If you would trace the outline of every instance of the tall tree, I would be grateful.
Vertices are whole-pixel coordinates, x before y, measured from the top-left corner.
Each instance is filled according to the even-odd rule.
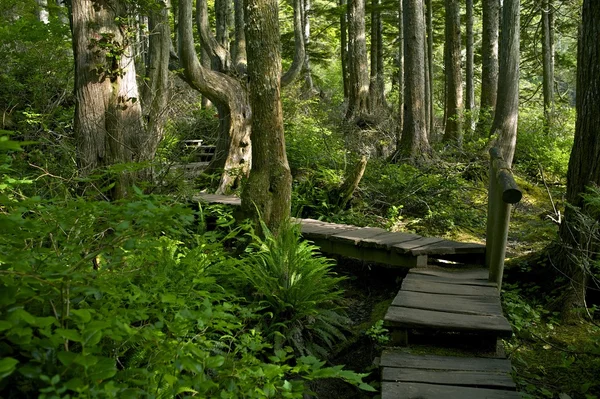
[[[430,136],[433,134],[435,124],[434,123],[435,118],[434,109],[434,95],[433,84],[434,80],[433,45],[433,41],[432,0],[426,0],[426,20],[427,42],[427,67],[429,86],[430,87],[429,94],[427,101],[429,119],[428,126],[428,132]]]
[[[339,0],[340,8],[341,9],[340,16],[340,54],[342,70],[342,77],[344,93],[344,100],[349,98],[350,89],[348,59],[349,55],[348,38],[348,17],[347,6],[348,8],[347,0]]]
[[[404,122],[398,157],[415,161],[428,156],[430,149],[427,135],[425,113],[425,85],[423,72],[425,63],[424,44],[424,37],[423,33],[425,26],[423,12],[423,0],[403,0],[404,49],[405,57],[404,77],[405,83],[405,107]]]
[[[232,52],[234,59],[234,64],[239,75],[244,75],[246,72],[247,63],[246,48],[244,15],[244,7],[243,0],[234,0],[234,13],[235,39],[232,45]]]
[[[349,88],[348,105],[346,115],[346,120],[352,120],[367,112],[369,88],[369,80],[368,63],[366,47],[365,22],[365,0],[348,0],[348,56]]]
[[[303,10],[302,17],[303,25],[304,41],[305,53],[304,68],[305,84],[305,88],[308,93],[313,93],[314,89],[314,84],[313,80],[309,53],[308,49],[310,44],[311,36],[311,26],[310,22],[311,10],[311,0],[303,0]]]
[[[589,185],[600,185],[600,169],[598,161],[600,157],[600,26],[600,3],[596,0],[584,0],[582,11],[582,23],[578,42],[577,75],[576,122],[574,142],[567,173],[567,190],[566,199],[568,203],[576,207],[583,207],[583,199],[581,195]],[[570,278],[562,299],[563,315],[568,318],[575,316],[574,310],[585,306],[588,271],[582,258],[577,256],[590,239],[578,228],[575,211],[571,208],[567,207],[560,229],[560,238],[566,247],[560,259],[562,272]],[[598,248],[587,248],[597,255]]]
[[[294,30],[294,54],[293,61],[289,69],[281,78],[281,83],[283,87],[293,82],[298,77],[302,70],[305,59],[305,49],[304,28],[302,15],[303,13],[303,0],[293,0]]]
[[[473,26],[474,22],[473,9],[473,0],[466,0],[466,69],[465,73],[466,77],[466,91],[465,102],[466,118],[465,122],[468,133],[472,133],[474,126],[475,95],[474,88],[474,39]]]
[[[164,111],[155,109],[156,114],[146,114],[150,118],[147,124],[144,119],[136,77],[136,72],[128,26],[117,21],[127,21],[128,11],[124,3],[117,1],[109,1],[99,4],[91,0],[81,0],[72,3],[72,20],[73,46],[75,61],[75,90],[76,104],[74,124],[77,141],[78,163],[83,175],[99,167],[126,162],[151,160],[154,156],[155,149],[159,139],[156,135],[162,128],[160,121],[155,121],[154,117],[161,117]],[[166,95],[164,74],[168,64],[164,64],[148,78],[158,80],[150,83],[156,92],[146,98],[145,102],[151,106],[160,107],[164,102],[161,97]],[[132,176],[128,174],[122,174],[115,178],[111,194],[111,198],[120,198],[125,195]],[[156,37],[163,41],[171,39],[158,31]],[[158,62],[164,59],[162,54],[156,54]],[[162,48],[162,44],[153,48]]]
[[[396,148],[399,150],[404,122],[404,113],[405,103],[404,94],[405,90],[404,73],[404,38],[403,15],[403,1],[400,0],[398,10],[398,45],[399,43],[398,52],[398,128],[396,138]]]
[[[369,112],[373,113],[378,110],[386,109],[386,105],[384,89],[383,45],[383,26],[381,18],[381,0],[371,0],[371,42],[370,61],[371,59],[370,70],[369,99]]]
[[[253,111],[252,123],[253,155],[253,166],[242,192],[242,208],[247,214],[262,218],[271,231],[278,232],[282,224],[290,215],[292,178],[286,155],[283,121],[280,93],[281,63],[278,10],[277,0],[245,0],[246,29],[250,101]]]
[[[504,0],[502,11],[502,28],[500,34],[498,91],[496,108],[490,134],[497,136],[496,143],[501,150],[503,157],[508,164],[512,164],[516,143],[518,120],[519,92],[520,30],[520,0]]]
[[[226,132],[224,136],[228,142],[228,146],[224,146],[226,154],[224,169],[219,186],[218,193],[226,193],[240,178],[248,173],[251,167],[250,119],[252,114],[246,90],[239,80],[222,72],[218,72],[202,66],[196,53],[192,25],[192,0],[181,0],[179,4],[178,30],[181,47],[180,57],[185,79],[191,86],[207,97],[214,103],[222,106],[224,111],[219,111]],[[210,35],[204,23],[200,23],[199,29],[207,31],[201,34],[204,43],[212,43],[209,53],[218,58],[221,64],[226,65],[227,55],[222,53],[218,47],[212,49],[212,45],[217,46],[216,39]],[[205,12],[206,1],[198,0],[198,2],[203,3],[200,14]]]
[[[542,54],[543,76],[543,93],[544,111],[546,130],[550,127],[552,120],[554,97],[554,21],[553,0],[542,0],[541,8],[542,36]]]
[[[477,129],[480,135],[488,134],[491,126],[496,105],[498,85],[498,70],[499,66],[498,53],[500,10],[500,0],[482,0],[482,23],[483,27],[482,36],[482,69],[481,86],[480,109],[480,116],[478,120]]]
[[[447,88],[446,93],[446,105],[447,109],[446,116],[447,120],[443,140],[447,142],[453,142],[460,145],[462,141],[463,117],[463,94],[461,64],[461,43],[460,20],[460,5],[459,0],[445,0],[446,19],[445,22],[445,37],[447,49],[445,53],[446,84]]]

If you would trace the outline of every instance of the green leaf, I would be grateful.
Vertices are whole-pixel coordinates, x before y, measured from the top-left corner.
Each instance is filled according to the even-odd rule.
[[[116,363],[114,359],[104,357],[98,359],[97,363],[88,370],[88,374],[91,379],[96,380],[104,380],[113,377],[117,371],[116,367]]]
[[[4,320],[0,320],[0,331],[4,331],[9,329],[12,328],[13,324],[11,322]]]
[[[69,329],[57,329],[56,332],[59,335],[63,338],[66,339],[76,342],[82,342],[82,340],[81,336],[77,330]]]
[[[11,357],[7,357],[0,359],[0,379],[2,379],[10,375],[14,372],[19,361]]]
[[[90,311],[86,309],[73,309],[69,312],[73,315],[80,321],[84,323],[86,323],[90,321],[92,316]]]
[[[209,368],[218,368],[224,364],[225,358],[222,356],[215,356],[207,358],[206,367]]]
[[[18,308],[20,309],[15,309],[12,313],[10,317],[13,320],[22,320],[28,324],[30,325],[34,325],[36,324],[36,320],[35,316],[34,316],[25,310]]]
[[[72,364],[77,356],[77,354],[72,352],[66,352],[62,351],[57,353],[57,357],[61,363],[65,366],[68,366]]]
[[[377,390],[373,387],[370,385],[366,383],[360,383],[358,387],[359,387],[359,389],[370,392],[377,392]]]
[[[91,355],[84,355],[80,354],[75,358],[74,362],[81,365],[86,369],[98,363],[98,357]]]

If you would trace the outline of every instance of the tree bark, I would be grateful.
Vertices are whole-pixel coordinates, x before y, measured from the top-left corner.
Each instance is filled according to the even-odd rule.
[[[246,89],[238,80],[225,74],[202,67],[195,51],[192,27],[192,7],[191,0],[181,0],[179,4],[179,36],[181,40],[181,53],[180,57],[184,71],[184,75],[188,83],[202,94],[207,96],[213,103],[224,104],[226,111],[220,114],[220,118],[225,118],[230,143],[222,177],[217,193],[225,193],[243,176],[247,175],[251,167],[250,120],[252,114]]]
[[[305,43],[303,31],[304,27],[302,18],[303,10],[303,0],[293,0],[294,30],[294,56],[292,64],[287,72],[281,76],[281,86],[284,87],[293,82],[301,73],[305,59]]]
[[[140,160],[150,161],[154,159],[158,146],[164,135],[164,128],[167,118],[170,79],[169,64],[171,45],[171,37],[168,8],[165,7],[151,13],[148,19],[150,32],[148,57],[149,61],[147,68],[146,82],[142,88],[142,101],[144,120],[147,121],[145,139],[140,148]]]
[[[404,96],[405,92],[404,73],[404,35],[403,12],[403,2],[400,0],[398,10],[398,44],[399,42],[398,52],[398,125],[396,137],[396,151],[400,148],[400,144],[404,122],[404,113],[405,103]]]
[[[277,0],[246,0],[245,5],[248,70],[250,101],[253,110],[252,127],[253,149],[253,166],[247,182],[244,186],[241,197],[243,211],[255,219],[261,218],[272,232],[277,234],[285,221],[289,218],[291,205],[291,185],[292,179],[286,155],[282,112],[280,94],[281,62]]]
[[[425,67],[423,71],[424,75],[425,89],[425,109],[426,127],[430,140],[432,132],[430,123],[431,117],[432,106],[430,102],[431,98],[431,94],[433,89],[433,82],[430,78],[429,69],[430,66],[428,61],[429,57],[428,37],[427,26],[423,33],[424,37],[424,43]],[[427,23],[427,15],[428,11],[426,5],[423,10],[425,23]]]
[[[554,44],[553,21],[554,17],[552,0],[542,0],[542,53],[543,75],[543,98],[544,106],[545,128],[547,133],[552,123],[554,96]]]
[[[244,14],[244,7],[243,0],[234,0],[235,20],[235,40],[232,47],[232,51],[234,59],[234,62],[238,75],[242,76],[246,74],[247,63],[245,31]]]
[[[429,116],[428,131],[431,136],[434,130],[435,125],[434,102],[434,86],[433,88],[434,76],[433,51],[433,36],[432,13],[432,0],[426,0],[426,7],[427,11],[426,18],[427,42],[427,60],[428,66],[427,68],[429,75],[428,79],[430,83],[429,98],[428,97]]]
[[[305,91],[311,95],[315,90],[312,75],[309,52],[309,46],[311,38],[311,27],[310,23],[311,5],[311,0],[303,0],[303,11],[302,15],[304,34],[305,58],[304,65],[305,87]]]
[[[474,90],[474,42],[473,25],[474,21],[473,12],[473,0],[466,0],[466,82],[466,95],[465,100],[466,118],[465,122],[467,134],[472,134],[474,127],[475,95]]]
[[[76,105],[74,121],[80,171],[84,175],[99,167],[135,161],[139,153],[140,147],[144,140],[144,127],[136,77],[135,65],[133,61],[131,48],[123,28],[114,22],[117,17],[123,18],[127,17],[126,10],[118,3],[107,2],[99,6],[92,0],[73,1],[72,10],[73,45],[75,60],[75,89]],[[110,194],[111,198],[116,199],[125,197],[131,178],[128,174],[123,173],[114,179],[114,185]]]
[[[365,21],[365,0],[348,0],[348,58],[349,80],[349,89],[348,106],[346,114],[346,120],[355,120],[368,111],[369,76],[368,67],[368,62],[366,48]]]
[[[598,161],[600,154],[600,26],[600,2],[593,0],[584,0],[582,10],[582,21],[578,44],[577,75],[576,124],[573,148],[571,153],[567,175],[567,190],[566,199],[569,204],[579,208],[583,207],[583,199],[581,195],[589,185],[600,185],[600,169]],[[574,260],[572,256],[564,256],[561,260],[561,269],[569,278],[569,282],[564,293],[562,302],[564,318],[572,318],[577,315],[574,310],[585,306],[588,271],[584,269],[583,259]],[[573,210],[567,207],[559,235],[567,253],[577,256],[590,238],[584,236],[578,228]],[[598,248],[591,248],[596,255]],[[592,260],[597,259],[594,254]]]
[[[208,16],[207,0],[197,0],[196,5],[196,14],[197,28],[200,36],[200,40],[202,48],[209,53],[212,61],[212,68],[216,71],[226,73],[230,70],[231,64],[231,57],[228,48],[224,47],[216,37],[211,33]]]
[[[447,119],[443,141],[454,143],[460,146],[462,144],[463,114],[463,95],[461,65],[461,44],[460,21],[460,7],[459,0],[445,0],[446,17],[445,24],[445,33],[447,48],[445,63],[446,73],[447,90],[446,95]]]
[[[477,130],[481,136],[487,135],[491,126],[496,105],[498,86],[498,70],[499,66],[498,53],[500,10],[500,0],[482,0],[482,21],[483,25],[482,40],[482,67],[480,107],[480,114],[477,126]]]
[[[37,20],[45,24],[49,24],[48,0],[36,0],[37,5],[36,10]]]
[[[342,72],[342,77],[344,92],[344,99],[348,99],[350,90],[349,74],[348,61],[349,54],[348,41],[348,7],[347,0],[339,0],[340,2],[341,13],[340,14],[340,45]]]
[[[369,112],[372,113],[379,110],[385,110],[387,106],[385,101],[383,67],[383,51],[382,28],[381,13],[380,9],[381,5],[381,0],[371,0],[371,45],[370,58],[371,62],[370,69],[369,98]]]
[[[403,131],[400,143],[399,154],[400,159],[406,159],[417,162],[420,158],[427,157],[430,151],[427,135],[425,115],[425,85],[423,72],[425,63],[424,46],[424,37],[423,32],[425,28],[423,13],[423,0],[403,0],[405,70],[404,71],[405,89],[405,100],[406,104]]]
[[[500,59],[498,83],[498,92],[496,109],[490,135],[497,135],[496,144],[501,150],[504,160],[511,166],[515,150],[518,121],[519,92],[520,30],[520,0],[504,0],[502,11],[502,29],[500,35],[500,42],[499,55]]]

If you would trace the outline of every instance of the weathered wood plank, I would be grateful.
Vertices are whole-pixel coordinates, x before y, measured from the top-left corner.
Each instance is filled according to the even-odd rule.
[[[479,244],[469,243],[464,243],[448,240],[441,240],[418,248],[411,249],[411,253],[416,255],[424,253],[440,255],[453,254],[478,253],[483,254],[485,251],[485,246]]]
[[[495,388],[513,390],[517,388],[509,373],[482,372],[478,371],[436,370],[428,370],[408,368],[398,368],[384,367],[382,371],[382,381],[427,383],[471,387]],[[464,361],[468,362],[469,358]]]
[[[403,242],[393,245],[393,248],[397,251],[401,253],[410,253],[414,249],[427,246],[428,245],[439,242],[444,240],[442,238],[430,237],[422,237],[421,239]],[[425,252],[421,254],[426,254]]]
[[[200,193],[191,197],[195,200],[202,200],[211,203],[217,203],[230,205],[241,206],[241,199],[235,196],[231,196],[219,195],[204,193]]]
[[[444,268],[436,267],[427,267],[429,268],[414,269],[409,272],[412,274],[419,274],[442,277],[451,278],[462,279],[483,280],[488,281],[489,273],[487,269],[483,268],[457,269]]]
[[[451,284],[472,286],[476,286],[491,287],[496,288],[496,283],[483,280],[466,279],[454,278],[435,276],[420,274],[411,274],[412,279],[422,280],[428,282],[434,282],[438,283]]]
[[[460,295],[467,296],[489,296],[498,297],[499,293],[497,289],[493,287],[481,286],[474,286],[451,284],[442,283],[427,281],[414,277],[409,274],[404,280],[402,284],[402,290],[407,291],[423,292],[435,294]]]
[[[343,232],[352,231],[360,229],[359,227],[355,226],[339,224],[327,223],[323,223],[322,225],[314,224],[306,224],[302,223],[301,228],[302,235],[306,238],[310,239],[317,238],[323,238],[327,239],[333,235]]]
[[[333,235],[329,238],[332,240],[337,241],[349,242],[357,246],[362,240],[373,238],[377,236],[389,232],[383,229],[379,228],[364,227],[366,228],[360,228],[357,230],[351,231],[347,231]]]
[[[492,334],[503,337],[510,337],[513,333],[510,325],[504,317],[485,315],[462,314],[410,308],[395,306],[390,306],[387,311],[384,320],[390,326],[413,329],[421,329],[476,333],[483,334]]]
[[[396,266],[412,268],[425,266],[427,263],[427,256],[423,255],[417,256],[405,255],[379,248],[360,247],[348,242],[344,242],[319,239],[314,240],[315,244],[320,246],[323,251],[337,254],[343,256],[370,262],[378,263],[390,266]]]
[[[442,312],[481,315],[502,316],[502,309],[499,301],[497,297],[471,296],[445,295],[405,291],[400,290],[391,305],[410,308],[439,311]]]
[[[449,356],[427,355],[413,355],[400,350],[386,349],[382,354],[380,364],[383,367],[403,367],[417,369],[442,370],[473,371],[503,373],[511,373],[511,365],[509,360],[505,359],[474,357],[463,357]]]
[[[372,247],[389,249],[394,245],[401,243],[420,239],[422,237],[417,235],[405,233],[393,232],[386,232],[371,238],[368,238],[361,240],[360,245],[366,247]]]
[[[382,399],[503,399],[522,398],[519,393],[512,391],[453,386],[418,383],[392,382],[382,382]]]

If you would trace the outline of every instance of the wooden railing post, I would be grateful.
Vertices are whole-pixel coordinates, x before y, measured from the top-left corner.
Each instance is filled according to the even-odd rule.
[[[493,147],[489,150],[490,156],[490,177],[488,197],[488,212],[486,246],[486,265],[489,271],[489,280],[496,283],[499,291],[501,289],[504,267],[504,263],[510,217],[511,204],[518,203],[522,197],[522,193],[515,182],[509,165],[503,160],[501,152],[498,148]]]

